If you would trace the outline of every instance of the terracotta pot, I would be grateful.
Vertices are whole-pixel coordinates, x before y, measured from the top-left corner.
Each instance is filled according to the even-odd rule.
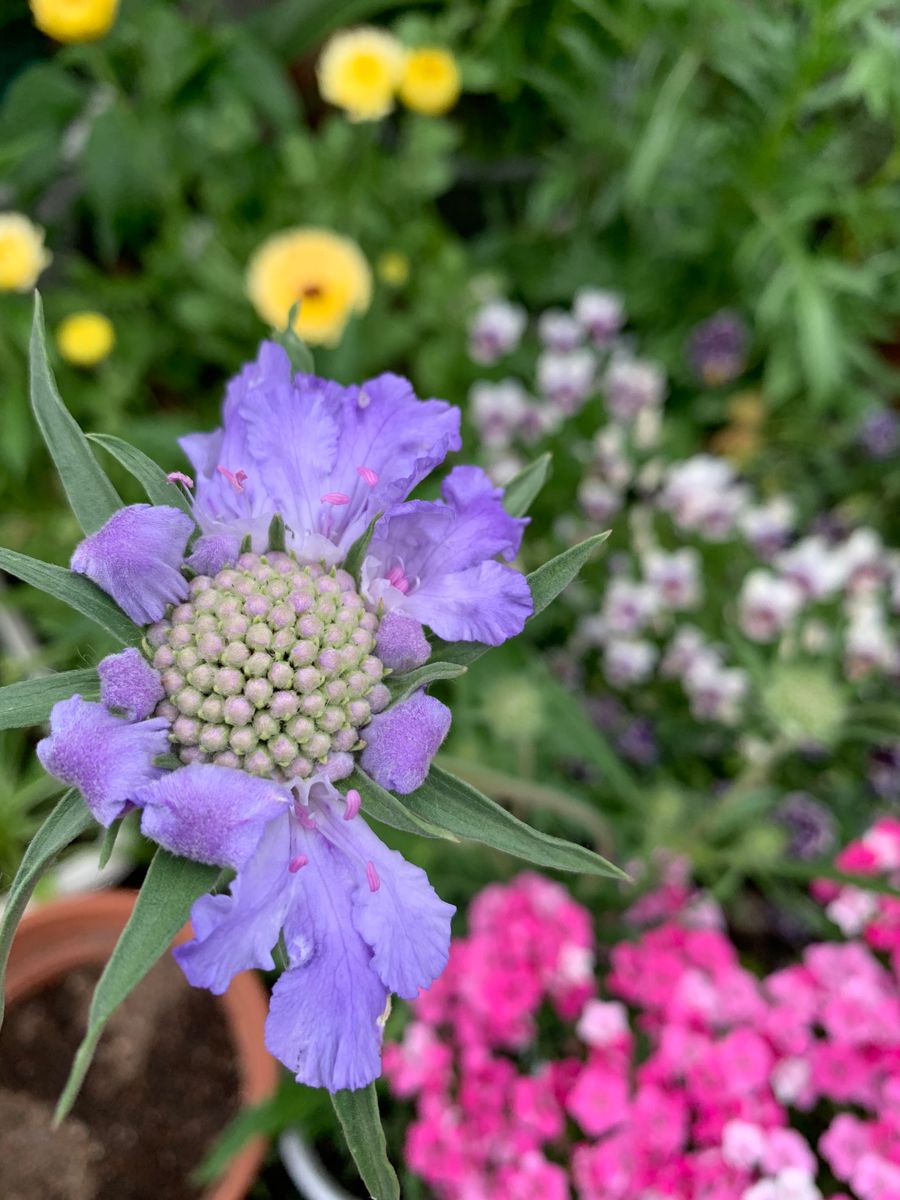
[[[27,914],[20,924],[11,949],[6,981],[6,1000],[12,1006],[79,966],[102,965],[107,961],[132,911],[137,895],[135,891],[119,889],[54,900]],[[233,1043],[244,1105],[254,1105],[270,1096],[277,1086],[277,1064],[264,1047],[263,1028],[267,1012],[267,998],[261,983],[251,971],[236,976],[226,994],[215,998],[220,1005]],[[252,1139],[228,1166],[224,1175],[204,1193],[203,1200],[243,1200],[257,1175],[268,1143],[263,1137]],[[192,936],[189,924],[177,935],[175,945]]]

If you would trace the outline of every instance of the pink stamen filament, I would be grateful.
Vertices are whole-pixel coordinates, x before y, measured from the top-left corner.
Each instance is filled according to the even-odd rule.
[[[342,506],[350,503],[350,498],[347,494],[339,492],[330,492],[323,494],[320,498],[320,502],[337,506]]]
[[[314,819],[306,808],[298,802],[294,806],[294,812],[298,821],[303,828],[308,831],[312,831],[316,829],[316,825]]]
[[[368,884],[370,891],[374,893],[380,889],[380,880],[373,861],[368,861],[366,867],[366,872]]]
[[[237,493],[244,492],[243,483],[248,478],[246,470],[240,469],[236,472],[232,472],[227,468],[222,465],[218,465],[216,469],[218,473],[225,477]]]
[[[299,854],[290,861],[288,869],[290,873],[295,873],[297,872],[308,863],[309,859],[305,854]]]
[[[186,489],[193,489],[194,485],[193,479],[189,476],[179,471],[170,472],[166,477],[168,482],[175,484],[181,483]]]
[[[349,789],[346,795],[346,807],[342,818],[346,821],[352,820],[359,812],[361,805],[361,796],[358,790],[354,789]]]
[[[404,595],[408,593],[410,589],[410,584],[401,565],[395,565],[389,571],[387,577],[387,581]]]
[[[365,466],[359,466],[355,469],[359,475],[369,487],[375,487],[379,481],[379,476],[372,468]]]

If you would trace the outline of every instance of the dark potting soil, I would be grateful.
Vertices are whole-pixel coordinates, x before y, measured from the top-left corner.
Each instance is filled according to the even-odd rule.
[[[176,964],[168,956],[159,962],[110,1020],[71,1116],[55,1132],[51,1126],[53,1111],[85,1027],[90,998],[100,970],[84,967],[9,1009],[0,1036],[0,1197],[4,1200],[197,1200],[199,1192],[188,1179],[217,1135],[239,1109],[239,1079],[225,1022],[210,994],[188,986]]]

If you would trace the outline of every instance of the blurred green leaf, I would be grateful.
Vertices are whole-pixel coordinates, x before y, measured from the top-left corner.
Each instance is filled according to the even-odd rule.
[[[109,452],[143,487],[151,503],[155,505],[164,505],[178,507],[189,516],[193,515],[190,503],[180,488],[169,481],[165,472],[151,459],[141,451],[122,439],[112,435],[91,433],[87,435],[88,439]]]
[[[47,719],[54,704],[77,693],[87,700],[93,700],[99,698],[99,680],[95,669],[89,668],[61,672],[0,687],[0,729],[23,728],[42,723]]]
[[[388,1158],[385,1136],[381,1123],[374,1083],[355,1091],[345,1090],[334,1093],[331,1098],[349,1149],[362,1179],[373,1200],[401,1200],[399,1183]]]

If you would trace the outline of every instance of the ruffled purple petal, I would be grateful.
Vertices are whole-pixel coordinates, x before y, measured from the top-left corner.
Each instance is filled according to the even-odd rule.
[[[401,794],[412,792],[424,782],[432,759],[447,735],[451,721],[451,713],[448,707],[421,689],[404,701],[375,716],[364,730],[366,745],[360,760],[362,768],[381,786]]]
[[[136,624],[145,625],[162,618],[166,606],[185,600],[188,590],[187,582],[180,571],[187,541],[194,527],[191,518],[175,507],[139,504],[125,507],[114,514],[99,531],[86,537],[76,548],[71,561],[72,570],[89,578],[111,596]]]
[[[96,819],[107,827],[124,812],[141,786],[157,778],[162,772],[153,765],[153,758],[168,751],[168,723],[161,717],[134,723],[112,714],[101,704],[85,701],[79,694],[55,704],[50,715],[51,734],[38,743],[37,754],[46,770],[65,783],[78,788]]]
[[[231,883],[230,894],[203,896],[196,901],[192,909],[193,940],[176,948],[174,954],[189,982],[194,986],[207,988],[215,994],[224,994],[235,974],[248,969],[273,970],[275,966],[272,953],[293,894],[294,878],[288,871],[290,837],[288,816],[285,811],[265,828],[252,857]]]
[[[452,917],[456,909],[438,897],[423,871],[386,846],[359,816],[347,822],[329,805],[322,833],[357,864],[356,883],[351,894],[354,926],[373,953],[372,966],[385,986],[405,999],[415,999],[420,989],[428,987],[441,974],[448,960]]]
[[[270,394],[290,386],[291,366],[286,352],[275,343],[263,342],[254,361],[248,364],[228,383],[223,409],[223,427],[211,433],[186,435],[179,443],[192,464],[195,478],[194,513],[204,535],[228,535],[239,544],[245,535],[250,535],[255,550],[263,550],[269,523],[279,507],[268,485],[267,463],[256,460],[249,444],[248,418],[255,409],[265,412]]]
[[[101,701],[107,709],[120,711],[130,721],[143,720],[151,715],[165,694],[160,676],[136,648],[130,647],[121,652],[108,656],[101,661],[97,667],[101,686]]]
[[[347,862],[343,855],[319,833],[303,831],[299,847],[309,861],[296,873],[297,891],[283,929],[290,968],[274,984],[265,1034],[267,1048],[304,1084],[333,1091],[363,1088],[379,1076],[383,1022],[388,992],[372,968],[372,952],[354,927]]]
[[[235,563],[240,553],[241,535],[234,533],[220,533],[200,536],[195,542],[186,563],[196,574],[214,575],[224,568]]]
[[[231,768],[209,764],[191,764],[168,774],[137,792],[134,801],[143,806],[142,833],[174,853],[198,861],[241,870],[254,854],[267,825],[290,808],[290,794],[271,780],[265,780]]]
[[[401,601],[397,611],[409,613],[446,640],[476,641],[489,645],[498,645],[521,632],[526,621],[533,614],[533,600],[527,580],[521,573],[494,560],[489,560],[466,570],[434,577]]]
[[[385,666],[395,672],[407,672],[425,663],[430,656],[431,648],[424,634],[422,625],[412,617],[397,611],[390,611],[385,614],[380,623],[376,636],[375,653]]]

